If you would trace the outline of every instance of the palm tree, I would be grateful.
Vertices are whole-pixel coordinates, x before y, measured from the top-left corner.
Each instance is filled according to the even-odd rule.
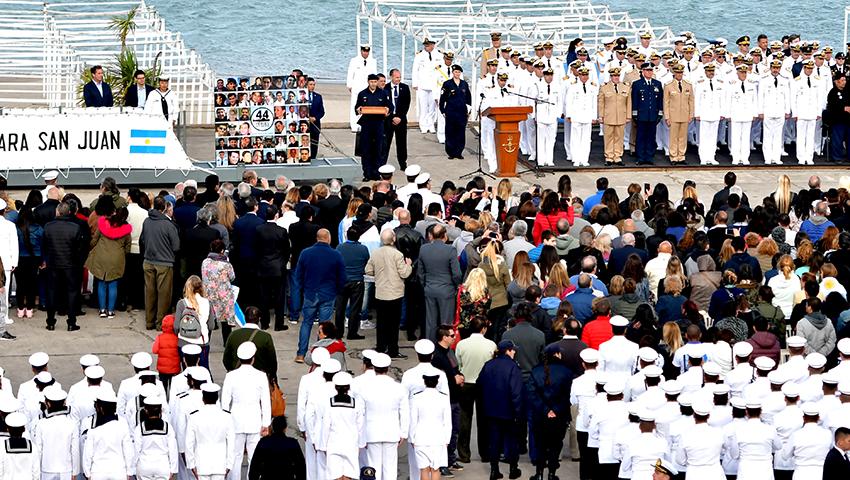
[[[110,22],[109,29],[115,31],[121,43],[121,47],[122,53],[126,48],[126,40],[129,35],[135,32],[136,28],[135,16],[136,16],[138,7],[132,9],[123,16],[114,16]]]

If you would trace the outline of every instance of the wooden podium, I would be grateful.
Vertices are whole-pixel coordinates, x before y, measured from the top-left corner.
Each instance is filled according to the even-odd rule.
[[[494,140],[499,169],[498,173],[500,177],[515,177],[520,141],[520,132],[518,128],[518,122],[527,120],[528,116],[533,110],[531,106],[509,106],[507,107],[493,107],[485,109],[481,114],[488,117],[496,122]]]

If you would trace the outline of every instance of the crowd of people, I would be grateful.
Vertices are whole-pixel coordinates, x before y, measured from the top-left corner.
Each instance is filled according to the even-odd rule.
[[[563,174],[555,185],[518,192],[508,178],[489,186],[481,176],[459,185],[448,180],[435,192],[430,174],[413,164],[400,173],[385,166],[374,183],[357,188],[337,181],[297,186],[282,175],[269,182],[248,169],[237,186],[208,175],[202,188],[190,180],[153,195],[134,188],[123,193],[113,178],[103,179],[100,195],[87,207],[49,171],[45,187],[17,200],[0,188],[1,313],[17,310],[17,319],[0,317],[1,338],[13,341],[8,325],[29,319],[43,305],[49,331],[66,314],[68,331],[78,331],[77,318],[88,301],[106,321],[124,307],[144,310],[147,329],[162,331],[152,347],[158,362],[142,351],[131,358],[136,373],[113,393],[96,358],[81,358],[84,379],[66,392],[48,372],[46,353],[32,355],[33,377],[14,394],[7,379],[0,383],[0,415],[8,437],[0,457],[0,470],[63,476],[83,472],[90,478],[140,477],[237,478],[245,460],[251,478],[397,478],[399,447],[406,442],[410,478],[428,480],[458,475],[473,458],[471,435],[475,431],[478,458],[490,465],[490,478],[520,477],[519,458],[527,453],[535,469],[533,480],[556,479],[563,451],[579,463],[580,479],[653,478],[844,478],[850,471],[850,303],[850,176],[828,187],[815,175],[796,193],[787,175],[779,175],[775,191],[762,199],[750,198],[730,171],[721,190],[710,193],[689,179],[676,194],[664,184],[630,184],[619,192],[600,176],[592,196],[575,196],[570,177]],[[286,436],[273,339],[266,330],[286,331],[298,324],[296,361],[310,367],[299,381],[294,427],[304,438],[303,452]],[[209,376],[209,346],[216,329],[221,331],[227,375],[219,388]],[[399,337],[413,344],[418,363],[396,380],[390,374],[393,360],[404,359]],[[374,346],[361,333],[376,329]]]

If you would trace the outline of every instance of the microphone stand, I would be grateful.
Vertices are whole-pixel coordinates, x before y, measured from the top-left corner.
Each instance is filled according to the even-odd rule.
[[[508,94],[533,101],[535,103],[534,110],[535,132],[535,154],[540,154],[537,152],[538,142],[537,114],[539,105],[544,104],[554,105],[554,103],[540,99],[536,97],[529,96],[518,93],[505,90]],[[525,173],[533,172],[536,178],[544,177],[548,173],[555,173],[553,172],[542,172],[539,168],[539,163],[536,157],[533,166],[523,171],[517,172],[518,176]]]
[[[478,110],[477,108],[479,125],[478,140],[478,151],[477,156],[478,164],[477,169],[468,173],[461,175],[458,179],[464,179],[471,176],[480,175],[486,176],[492,179],[497,178],[492,174],[482,169],[482,133],[481,101],[479,101]],[[485,97],[484,92],[479,95],[482,101]]]

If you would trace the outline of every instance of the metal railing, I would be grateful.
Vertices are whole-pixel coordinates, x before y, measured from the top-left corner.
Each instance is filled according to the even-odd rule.
[[[20,0],[0,0],[0,106],[27,107],[74,107],[80,103],[77,90],[84,69],[96,64],[108,65],[113,63],[122,46],[115,33],[109,26],[114,16],[122,16],[136,7],[136,29],[128,35],[126,45],[135,52],[140,68],[153,68],[155,60],[161,71],[171,78],[171,88],[181,99],[181,108],[192,113],[185,118],[188,124],[207,124],[212,122],[212,90],[216,75],[196,52],[185,45],[181,34],[169,31],[164,20],[153,7],[147,6],[144,1],[99,1],[48,3]]]

